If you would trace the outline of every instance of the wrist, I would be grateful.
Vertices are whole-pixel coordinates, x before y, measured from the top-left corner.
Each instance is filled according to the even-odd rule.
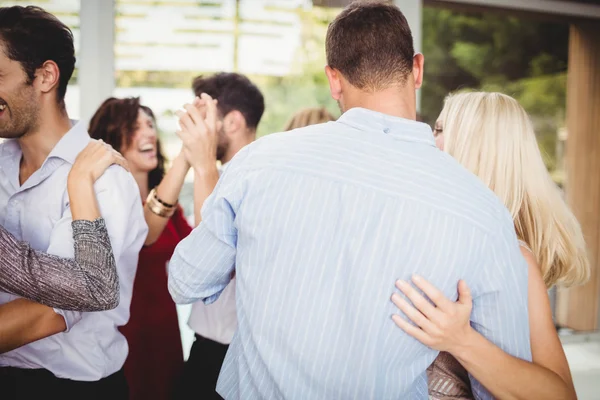
[[[91,173],[85,173],[75,172],[71,171],[68,176],[67,185],[68,190],[72,189],[76,189],[84,187],[93,187],[94,180]]]
[[[185,168],[186,170],[190,168],[191,166],[185,155],[184,151],[181,151],[173,161],[173,166],[178,165],[179,165]]]
[[[216,160],[212,160],[208,162],[199,162],[193,165],[192,166],[194,170],[195,175],[201,178],[205,178],[209,177],[218,176],[219,174],[216,164]]]
[[[480,334],[476,331],[469,325],[465,332],[460,335],[460,341],[454,344],[451,348],[446,350],[451,354],[458,360],[462,363],[462,362],[467,360],[469,356],[473,351],[477,344]]]

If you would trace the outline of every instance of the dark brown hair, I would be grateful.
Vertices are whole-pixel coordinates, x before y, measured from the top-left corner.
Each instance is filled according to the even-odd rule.
[[[131,144],[135,131],[138,115],[140,109],[150,116],[156,125],[156,119],[154,114],[150,108],[140,104],[139,98],[128,98],[120,99],[111,97],[103,102],[92,118],[88,130],[91,137],[95,139],[100,139],[109,144],[116,150],[120,152]],[[165,158],[160,145],[160,141],[157,141],[157,154],[158,164],[156,168],[149,172],[148,182],[150,190],[156,187],[162,180],[165,174]]]
[[[412,33],[405,17],[398,7],[383,1],[355,1],[343,10],[329,26],[326,38],[326,53],[328,66],[337,70],[354,86],[362,90],[377,91],[396,84],[405,85],[408,75],[412,72],[414,52]]]
[[[265,108],[263,95],[260,91],[246,76],[236,73],[218,73],[209,77],[199,76],[194,79],[192,85],[193,90],[196,96],[205,93],[218,100],[218,109],[222,116],[226,116],[230,112],[236,110],[240,112],[244,117],[248,128],[256,129],[262,117]]]
[[[57,90],[57,102],[63,106],[68,83],[73,73],[76,60],[73,41],[73,35],[70,29],[51,14],[38,7],[30,6],[26,7],[18,6],[0,8],[0,39],[4,45],[7,57],[19,63],[27,76],[29,85],[33,82],[36,70],[42,66],[46,61],[52,61],[57,64],[59,71],[59,82]]]

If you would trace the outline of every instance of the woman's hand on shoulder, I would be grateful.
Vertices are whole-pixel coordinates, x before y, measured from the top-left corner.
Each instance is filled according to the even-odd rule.
[[[76,183],[80,180],[87,179],[94,183],[111,165],[119,165],[129,171],[128,163],[123,156],[109,145],[101,140],[96,140],[92,139],[88,145],[79,153],[73,165],[69,174],[69,181]]]

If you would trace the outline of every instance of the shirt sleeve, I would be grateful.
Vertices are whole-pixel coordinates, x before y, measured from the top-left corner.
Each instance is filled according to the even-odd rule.
[[[175,302],[179,304],[188,304],[202,299],[206,305],[217,300],[220,294],[231,280],[235,266],[237,239],[237,229],[235,225],[236,214],[241,204],[245,188],[244,181],[247,170],[245,166],[250,145],[242,150],[231,160],[212,193],[205,202],[202,209],[202,222],[192,231],[190,235],[179,243],[169,264],[169,290]]]
[[[512,226],[506,227],[494,238],[490,238],[489,255],[487,265],[482,266],[480,275],[476,285],[471,289],[474,295],[471,322],[473,328],[508,354],[531,362],[530,334],[528,312],[528,270],[526,262],[522,256]],[[479,399],[493,399],[492,395],[476,380],[470,375],[474,398]]]
[[[101,311],[115,308],[118,304],[119,298],[118,294],[119,288],[114,257],[103,218],[95,221],[73,221],[72,225],[75,250],[75,259],[62,258],[31,249],[28,243],[17,241],[5,228],[0,227],[0,289],[51,307],[55,307],[67,310],[90,311]]]
[[[115,259],[119,286],[119,305],[113,310],[109,311],[117,326],[125,325],[129,318],[129,311],[139,252],[147,235],[148,229],[144,219],[141,198],[133,177],[121,167],[114,166],[109,168],[94,186],[101,214],[104,219]],[[74,254],[74,245],[72,227],[72,215],[68,206],[51,233],[48,253],[67,258],[72,258]],[[56,312],[64,317],[68,330],[81,319],[81,313],[55,308]],[[128,259],[122,259],[127,251]]]

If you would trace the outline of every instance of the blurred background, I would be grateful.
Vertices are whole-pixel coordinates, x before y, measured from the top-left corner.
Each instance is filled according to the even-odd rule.
[[[419,112],[424,121],[433,125],[441,109],[444,98],[449,92],[478,89],[503,92],[516,98],[531,115],[546,164],[557,184],[564,188],[568,200],[582,224],[590,250],[593,272],[591,282],[582,287],[551,293],[557,321],[574,374],[580,399],[600,399],[600,346],[598,337],[600,290],[598,268],[600,241],[600,160],[600,111],[600,1],[523,0],[396,0],[413,28],[416,50],[426,55],[424,87],[419,91]],[[36,1],[0,1],[0,5],[39,5],[54,14],[74,30],[78,62],[65,99],[71,118],[87,120],[106,97],[140,96],[143,104],[152,108],[157,116],[162,142],[168,156],[172,158],[179,152],[180,145],[174,133],[176,124],[175,111],[193,98],[191,83],[194,76],[222,71],[234,71],[248,75],[265,95],[266,111],[258,130],[258,137],[282,130],[289,117],[301,107],[325,106],[337,117],[340,111],[330,97],[323,69],[325,65],[324,40],[328,24],[349,1],[339,0],[179,0],[175,1],[125,0],[42,0]],[[193,214],[190,176],[181,200],[188,215]],[[189,349],[191,334],[182,323],[184,348]],[[180,308],[183,322],[189,309]]]

